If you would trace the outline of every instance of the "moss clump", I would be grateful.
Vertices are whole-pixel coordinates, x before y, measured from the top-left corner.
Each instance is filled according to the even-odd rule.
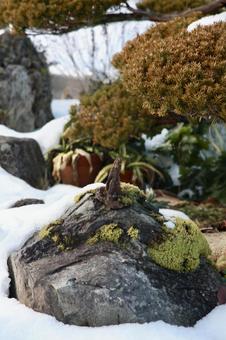
[[[136,228],[132,226],[128,229],[127,233],[129,237],[133,240],[137,240],[139,237],[139,229]]]
[[[56,220],[52,222],[48,225],[43,227],[39,232],[39,238],[41,239],[48,238],[46,237],[51,238],[54,237],[54,239],[57,239],[53,236],[57,236],[55,235],[54,234],[54,228],[62,224],[63,222],[63,220],[59,219],[57,220]]]
[[[122,204],[126,206],[132,205],[136,203],[139,200],[144,200],[146,197],[143,191],[141,191],[138,187],[131,184],[121,182],[121,191],[122,193],[120,198],[119,199]]]
[[[85,242],[89,245],[93,245],[99,242],[103,241],[107,241],[111,242],[116,243],[118,244],[120,239],[123,234],[124,233],[122,228],[121,228],[116,224],[112,224],[114,223],[111,224],[103,225],[95,234],[93,237],[90,238]]]
[[[161,243],[157,243],[149,246],[147,252],[154,262],[163,267],[169,269],[181,272],[186,272],[195,270],[199,266],[200,260],[200,256],[208,257],[211,252],[208,244],[206,240],[194,222],[181,219],[177,217],[176,221],[176,225],[174,229],[169,229],[166,227],[162,227],[164,228],[165,238]]]
[[[39,233],[39,238],[42,240],[46,238],[50,239],[58,248],[59,250],[63,251],[72,249],[74,245],[75,241],[73,238],[68,235],[61,235],[57,230],[56,232],[56,227],[62,225],[63,222],[64,221],[59,219],[42,228]]]

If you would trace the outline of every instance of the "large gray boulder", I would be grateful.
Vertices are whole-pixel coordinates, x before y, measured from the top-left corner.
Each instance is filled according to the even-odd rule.
[[[0,166],[11,174],[22,179],[28,183],[35,188],[44,189],[47,187],[46,163],[41,151],[39,145],[35,140],[26,138],[19,138],[0,136]]]
[[[50,77],[47,65],[44,56],[40,53],[38,53],[28,37],[21,35],[13,35],[8,32],[0,35],[0,122],[15,130],[24,132],[33,130],[41,127],[53,118],[51,112],[51,92]]]
[[[181,271],[169,269],[174,256],[171,251],[168,255],[166,267],[161,266],[151,256],[149,250],[164,243],[168,233],[164,227],[164,219],[135,187],[127,185],[112,191],[113,186],[107,183],[107,187],[91,192],[76,198],[75,203],[59,220],[55,221],[31,237],[20,250],[11,255],[8,262],[12,282],[10,291],[10,295],[17,298],[21,302],[37,311],[53,315],[59,320],[65,323],[83,326],[98,326],[137,322],[142,323],[159,320],[178,325],[188,326],[192,325],[212,310],[218,303],[217,294],[222,285],[220,276],[207,260],[197,252],[192,255],[181,249],[181,254],[176,254],[176,261],[179,260]],[[188,238],[188,244],[191,236],[190,231],[200,237],[199,231],[190,226],[187,220],[182,231]],[[206,245],[204,238],[194,239],[193,243]],[[196,257],[197,265],[191,270],[187,270],[188,263],[192,264]],[[181,231],[177,230],[176,235]],[[193,248],[193,244],[188,247]]]

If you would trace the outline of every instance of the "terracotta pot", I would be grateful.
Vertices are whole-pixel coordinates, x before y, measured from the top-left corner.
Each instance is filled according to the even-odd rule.
[[[74,185],[81,187],[85,186],[94,182],[95,179],[102,167],[102,162],[99,156],[98,155],[93,153],[94,154],[90,154],[90,159],[88,160],[85,156],[81,155],[80,154],[78,158],[76,161],[76,169],[77,175],[74,174],[74,179],[75,183]]]
[[[80,187],[86,186],[87,185],[93,183],[97,175],[102,167],[102,161],[100,157],[96,154],[89,154],[84,152],[78,153],[69,152],[68,154],[61,154],[57,156],[58,158],[56,163],[57,165],[53,168],[53,172],[52,174],[56,181],[60,182],[64,184],[68,184]]]
[[[133,171],[131,170],[125,170],[125,172],[120,174],[120,180],[123,182],[127,183],[134,184],[133,177]]]

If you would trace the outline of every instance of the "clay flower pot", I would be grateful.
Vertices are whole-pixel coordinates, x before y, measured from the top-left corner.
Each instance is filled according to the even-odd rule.
[[[126,170],[122,173],[121,171],[120,175],[120,179],[121,181],[126,183],[135,184],[133,178],[133,171],[129,169],[130,170]]]
[[[102,160],[97,154],[93,153],[88,153],[81,149],[76,149],[76,150],[58,154],[53,160],[53,170],[52,175],[56,181],[65,184],[76,185],[74,186],[82,187],[87,185],[93,183],[102,166]]]

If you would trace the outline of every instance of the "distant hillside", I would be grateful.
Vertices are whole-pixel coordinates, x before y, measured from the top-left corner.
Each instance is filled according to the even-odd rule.
[[[51,76],[51,80],[52,90],[53,99],[70,99],[79,98],[80,93],[85,92],[87,92],[89,87],[90,82],[89,78],[84,76],[83,80],[77,77],[76,77],[61,75],[52,74]]]

